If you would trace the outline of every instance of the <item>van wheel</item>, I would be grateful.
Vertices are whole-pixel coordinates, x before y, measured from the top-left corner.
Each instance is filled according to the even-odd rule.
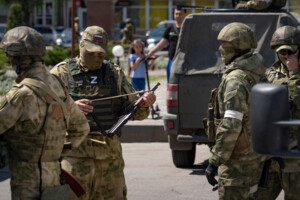
[[[194,163],[195,159],[195,152],[196,148],[194,144],[194,147],[190,150],[172,150],[172,157],[174,165],[179,168],[190,167],[192,167]]]

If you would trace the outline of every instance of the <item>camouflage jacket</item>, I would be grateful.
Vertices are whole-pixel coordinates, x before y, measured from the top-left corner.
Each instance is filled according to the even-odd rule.
[[[267,70],[266,75],[268,81],[275,84],[279,84],[286,85],[288,89],[289,93],[290,109],[291,118],[296,119],[300,119],[300,73],[299,68],[288,71],[288,69],[283,65],[282,65],[280,61],[277,61]],[[290,159],[284,159],[285,161],[285,171],[299,171],[299,165],[294,163],[300,163],[300,162],[297,158],[296,160]],[[294,147],[297,143],[297,129],[293,127],[292,129],[291,127],[290,143],[290,147]]]
[[[26,85],[21,83],[15,84],[5,97],[0,99],[0,135],[3,135],[8,146],[9,160],[9,165],[12,179],[11,180],[12,193],[23,194],[27,193],[32,197],[39,194],[40,190],[49,187],[59,186],[60,172],[59,159],[62,155],[63,144],[66,138],[73,144],[73,147],[78,147],[90,130],[85,117],[71,98],[69,98],[68,109],[68,118],[54,116],[54,107],[49,108],[49,104],[46,95],[42,96],[38,93],[42,90],[36,87]],[[22,72],[22,78],[34,78],[44,83],[62,100],[67,99],[65,88],[63,88],[59,80],[48,72],[42,63],[36,62],[29,71]],[[42,188],[39,188],[40,181],[42,181]],[[52,108],[53,116],[48,110]]]
[[[288,70],[284,65],[283,66],[279,60],[272,65],[270,69],[267,70],[266,75],[267,78],[269,82],[276,84],[280,84],[285,85],[288,87],[289,95],[289,99],[292,105],[291,106],[299,112],[292,112],[292,117],[295,118],[299,119],[300,117],[300,73],[299,68],[288,71]]]
[[[111,138],[103,135],[99,133],[95,135],[95,132],[90,133],[85,141],[76,152],[71,152],[70,156],[75,157],[92,157],[100,159],[112,158],[116,156],[121,156],[119,155],[114,155],[117,150],[113,150],[120,144],[115,144]],[[115,64],[115,78],[117,82],[119,95],[131,93],[135,91],[131,85],[126,78],[122,69]],[[50,72],[57,75],[62,79],[66,85],[69,85],[68,75],[69,71],[68,70],[67,63],[64,61],[55,66]],[[124,110],[135,103],[138,98],[139,100],[139,95],[131,95],[120,98],[122,106],[120,110],[116,114],[120,115]],[[130,120],[142,120],[146,118],[149,114],[149,108],[144,108],[142,107],[132,116]],[[92,144],[90,140],[91,138],[95,140],[102,141],[107,145],[96,144]],[[103,152],[103,148],[107,149],[107,150],[104,156]],[[79,67],[79,59],[77,58],[77,64]]]
[[[261,82],[264,78],[265,69],[263,59],[259,54],[254,54],[250,53],[238,58],[227,66],[222,78],[222,81],[218,89],[218,102],[219,110],[222,120],[217,129],[216,136],[216,142],[211,151],[212,155],[209,160],[210,163],[216,166],[220,166],[221,164],[225,164],[230,161],[238,160],[239,163],[243,161],[247,162],[252,160],[259,159],[259,155],[254,152],[251,146],[250,124],[249,117],[250,91],[253,85],[258,82]]]

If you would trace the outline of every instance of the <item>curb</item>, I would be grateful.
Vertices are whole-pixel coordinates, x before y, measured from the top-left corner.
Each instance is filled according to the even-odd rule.
[[[164,132],[163,121],[162,119],[157,120],[149,119],[149,118],[142,121],[129,121],[122,129],[122,135],[120,140],[124,143],[143,142],[168,142],[168,139],[166,133]]]

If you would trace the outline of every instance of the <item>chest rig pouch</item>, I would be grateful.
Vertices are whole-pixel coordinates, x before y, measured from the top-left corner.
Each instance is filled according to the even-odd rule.
[[[214,88],[211,92],[211,93],[208,106],[208,118],[204,118],[203,121],[203,126],[210,142],[215,142],[216,132],[217,128],[219,125],[222,119],[220,117],[218,103],[218,88]]]
[[[68,78],[69,84],[69,92],[74,100],[85,99],[93,100],[117,95],[121,92],[118,91],[117,82],[115,75],[114,64],[108,61],[103,61],[101,68],[95,71],[91,71],[85,72],[79,69],[76,63],[76,59],[70,59],[65,61],[67,61],[69,72]],[[117,123],[118,118],[121,113],[119,113],[122,107],[122,103],[120,98],[109,100],[95,101],[91,104],[94,108],[93,117],[90,113],[87,117],[90,127],[90,134],[98,134],[103,130],[108,130],[116,121]],[[96,117],[97,122],[98,123],[94,122]]]

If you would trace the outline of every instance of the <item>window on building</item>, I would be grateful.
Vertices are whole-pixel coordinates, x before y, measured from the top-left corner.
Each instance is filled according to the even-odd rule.
[[[35,14],[35,23],[38,25],[53,25],[54,13],[54,7],[53,0],[44,0],[44,1],[41,5],[37,6],[36,5]]]

